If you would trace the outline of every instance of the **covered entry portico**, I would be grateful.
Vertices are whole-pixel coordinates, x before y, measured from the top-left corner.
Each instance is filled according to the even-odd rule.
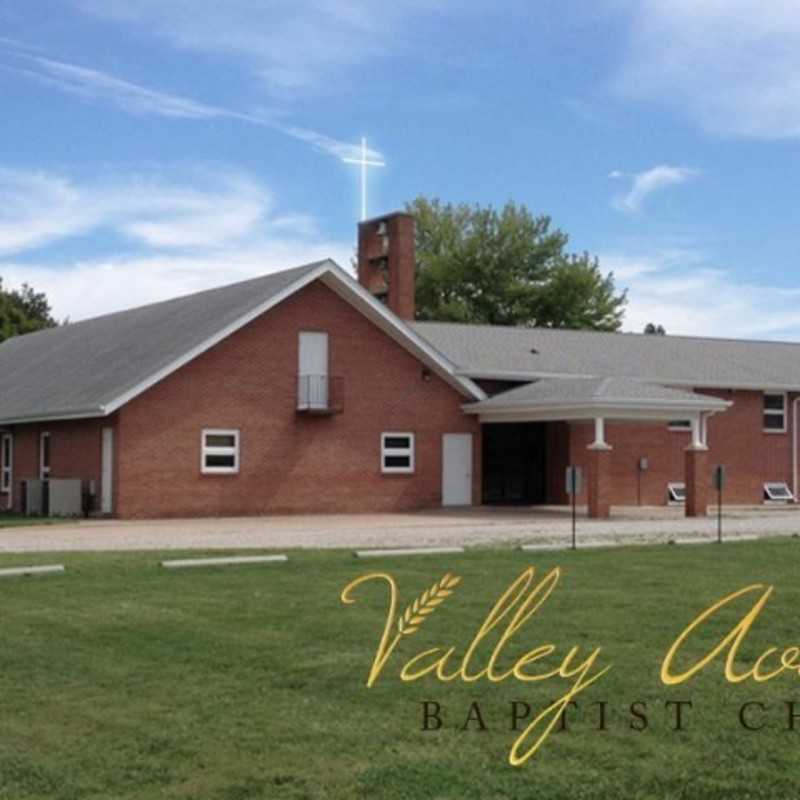
[[[665,425],[674,420],[689,420],[691,427],[690,442],[684,452],[683,469],[686,494],[685,512],[687,516],[705,515],[709,496],[711,466],[708,462],[707,421],[709,416],[724,411],[730,404],[722,399],[625,378],[545,378],[463,407],[466,412],[478,415],[485,431],[499,431],[506,425],[509,429],[508,440],[514,442],[514,453],[525,447],[542,447],[542,453],[531,453],[530,463],[547,472],[549,481],[563,481],[563,467],[571,463],[584,464],[586,472],[588,512],[592,518],[608,518],[613,494],[613,449],[607,438],[606,423],[649,423]],[[569,436],[560,452],[543,454],[548,437],[541,431],[555,423],[568,423],[572,429],[591,427],[592,435],[580,453],[576,453]],[[546,479],[543,475],[530,478],[534,486]],[[501,441],[502,437],[493,432],[491,441]],[[494,456],[497,463],[502,463],[502,452]],[[540,430],[538,436],[529,432]]]

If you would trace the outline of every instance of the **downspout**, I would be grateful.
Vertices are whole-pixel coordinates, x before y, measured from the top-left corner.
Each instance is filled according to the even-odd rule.
[[[711,411],[709,412],[701,412],[701,429],[702,443],[708,448],[708,421],[719,412],[715,411]]]
[[[792,454],[793,476],[793,488],[794,502],[798,503],[798,440],[797,433],[798,411],[798,403],[800,403],[800,394],[794,398],[792,406],[793,410],[792,425]]]
[[[14,458],[13,453],[13,432],[8,428],[0,426],[0,460],[2,460],[2,452],[3,440],[6,434],[12,436],[11,464],[13,470],[13,462]],[[14,495],[13,490],[13,472],[12,475],[12,482],[8,492],[4,497],[4,502],[5,506],[4,511],[9,512],[13,510],[13,499]],[[5,466],[4,462],[1,466]]]

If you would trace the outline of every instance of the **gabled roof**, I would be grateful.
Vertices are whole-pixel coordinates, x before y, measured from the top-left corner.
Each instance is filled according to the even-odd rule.
[[[461,374],[476,378],[531,380],[543,377],[625,377],[675,386],[769,390],[800,390],[800,344],[793,343],[565,330],[424,322],[413,323],[415,330],[456,364]]]
[[[548,418],[568,419],[590,414],[614,416],[634,411],[669,419],[682,413],[691,413],[724,411],[730,403],[718,398],[625,378],[545,378],[464,407],[470,412],[485,414],[489,413],[546,412]]]
[[[468,379],[455,375],[453,365],[368,293],[332,261],[326,260],[206,291],[13,338],[0,344],[0,423],[105,416],[317,278],[343,297],[468,398],[484,398],[483,392]]]

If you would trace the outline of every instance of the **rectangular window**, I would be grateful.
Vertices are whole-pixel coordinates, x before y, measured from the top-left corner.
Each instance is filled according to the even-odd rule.
[[[668,429],[671,431],[691,431],[692,424],[691,420],[685,419],[680,420],[673,420],[668,422]]]
[[[49,480],[51,468],[51,434],[48,432],[42,432],[40,435],[40,480]]]
[[[787,397],[785,393],[765,393],[763,403],[763,431],[773,433],[782,433],[786,432],[786,409]]]
[[[668,500],[670,504],[678,504],[685,503],[686,497],[686,493],[685,484],[682,482],[673,482],[668,484]]]
[[[381,438],[381,468],[383,473],[414,473],[414,433],[382,433]]]
[[[202,433],[202,446],[201,471],[206,474],[234,474],[239,472],[239,431],[234,429],[205,429]]]
[[[13,480],[13,442],[11,434],[3,434],[0,443],[0,492],[7,493],[11,492]]]
[[[766,501],[775,502],[787,503],[794,500],[794,496],[785,482],[768,482],[763,485],[764,491],[764,497]]]

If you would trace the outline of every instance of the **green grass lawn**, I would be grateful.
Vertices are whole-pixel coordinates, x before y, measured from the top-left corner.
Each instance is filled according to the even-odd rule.
[[[67,523],[73,523],[77,521],[75,518],[55,517],[25,516],[18,514],[0,512],[0,529],[11,527],[58,524]]]
[[[694,616],[720,597],[755,581],[775,583],[777,590],[742,651],[743,660],[754,658],[768,645],[800,644],[800,540],[683,547],[660,546],[538,555],[509,550],[360,562],[345,552],[296,552],[288,564],[172,572],[158,568],[160,553],[2,556],[0,565],[64,562],[65,575],[0,581],[0,798],[66,798],[354,799],[527,800],[531,798],[778,798],[798,796],[800,731],[786,731],[784,700],[800,701],[800,678],[790,674],[761,685],[724,683],[719,662],[685,687],[663,687],[658,679],[661,660],[672,640]],[[453,643],[461,652],[503,589],[528,565],[563,567],[562,583],[509,649],[509,657],[550,641],[560,648],[603,646],[601,662],[614,664],[611,672],[583,694],[569,731],[553,735],[536,758],[521,768],[509,767],[509,703],[517,699],[538,707],[561,694],[559,685],[399,682],[399,665],[423,648]],[[369,691],[364,685],[383,622],[386,597],[382,586],[361,586],[356,606],[341,605],[341,588],[360,573],[389,570],[399,581],[402,608],[449,569],[464,578],[462,584],[414,635],[403,639],[379,683]],[[751,699],[765,703],[767,728],[756,734],[738,726],[738,706]],[[729,612],[703,630],[690,651],[697,657],[727,631],[738,616]],[[438,732],[421,732],[420,700],[440,702],[445,725]],[[686,731],[673,732],[664,700],[692,700]],[[648,703],[649,730],[633,732],[626,709],[634,700]],[[488,731],[460,730],[472,700],[478,700]],[[596,731],[597,700],[608,701],[608,732]]]

